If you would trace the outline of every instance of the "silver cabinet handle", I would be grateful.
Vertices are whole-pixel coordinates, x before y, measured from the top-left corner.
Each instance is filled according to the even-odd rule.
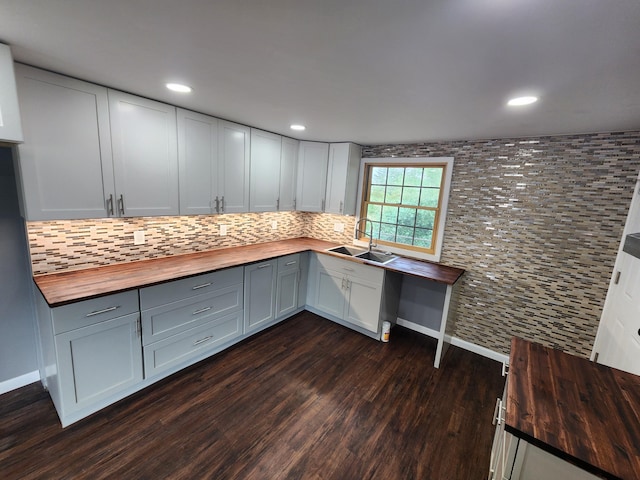
[[[110,194],[108,199],[107,202],[107,209],[108,215],[113,216],[114,216],[114,207],[113,194]]]
[[[504,410],[503,403],[502,399],[498,398],[496,402],[496,405],[494,411],[494,418],[492,422],[493,425],[501,425],[501,424],[504,420],[502,417],[502,411]]]
[[[125,208],[124,203],[123,194],[121,194],[118,201],[119,208],[119,212],[121,215],[125,215]]]
[[[343,211],[343,201],[340,201],[340,203],[339,212],[342,213]]]
[[[210,335],[210,336],[205,337],[194,342],[193,345],[193,346],[197,346],[198,345],[206,342],[212,339],[214,337]]]
[[[356,271],[352,268],[346,267],[342,267],[343,270],[351,272]]]
[[[224,213],[225,208],[225,204],[224,195],[223,197],[222,195],[220,203],[221,202],[220,212],[223,213]]]
[[[509,365],[505,362],[503,362],[502,367],[502,375],[503,377],[507,375],[509,371]]]
[[[215,209],[216,213],[219,213],[219,199],[217,195],[215,198]]]
[[[293,265],[297,263],[297,261],[289,261],[291,262],[287,262],[285,265],[285,266],[289,266]]]
[[[87,315],[86,313],[86,317],[90,317],[101,314],[116,310],[120,306],[113,306],[104,309],[88,313]]]
[[[195,290],[199,289],[204,288],[211,285],[213,283],[209,282],[204,284],[203,284],[192,287],[192,290]]]
[[[296,210],[296,201],[297,201],[294,197],[293,204],[293,210]]]
[[[321,206],[321,211],[324,212],[325,210],[325,199],[322,199]]]
[[[256,268],[261,269],[266,268],[270,266],[271,266],[270,262],[269,264],[266,264],[260,265]]]
[[[192,311],[192,315],[196,315],[211,310],[212,307],[208,306],[210,307],[205,307],[200,309],[193,312]]]
[[[276,210],[280,210],[280,198],[277,198],[276,203]]]

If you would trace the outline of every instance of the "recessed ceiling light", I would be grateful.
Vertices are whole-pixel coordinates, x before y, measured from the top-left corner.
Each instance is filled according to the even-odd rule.
[[[295,124],[290,125],[291,130],[302,131],[306,130],[306,127],[303,125]]]
[[[524,97],[519,97],[510,99],[507,104],[510,106],[521,106],[528,105],[534,103],[538,100],[538,98],[534,96],[522,96]]]
[[[192,92],[192,88],[186,85],[177,83],[168,83],[167,82],[166,87],[170,90],[181,93],[188,93]]]

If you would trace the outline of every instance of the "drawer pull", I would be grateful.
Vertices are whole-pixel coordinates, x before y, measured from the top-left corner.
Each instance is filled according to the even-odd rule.
[[[501,425],[504,420],[502,417],[502,411],[504,410],[503,403],[502,399],[498,398],[496,401],[496,404],[494,412],[494,418],[492,424],[495,425]]]
[[[350,271],[351,272],[356,271],[352,268],[345,267],[341,268],[346,271]]]
[[[214,337],[210,335],[194,342],[193,345],[193,346],[197,346],[198,345],[206,342],[212,339]]]
[[[211,285],[213,283],[209,282],[204,284],[203,284],[192,287],[192,290],[195,290],[207,287]]]
[[[90,317],[101,314],[116,310],[120,306],[113,306],[111,307],[96,311],[86,314],[86,317]]]
[[[505,362],[503,362],[502,365],[502,375],[503,377],[507,375],[509,370],[509,365]]]
[[[192,315],[195,315],[208,311],[209,309],[210,311],[212,307],[208,306],[210,307],[205,307],[200,309],[193,312]]]
[[[291,262],[287,262],[285,265],[285,266],[289,266],[294,265],[298,262],[296,261],[289,261]]]
[[[272,265],[270,264],[263,264],[265,265],[261,265],[256,268],[260,269],[266,268]]]

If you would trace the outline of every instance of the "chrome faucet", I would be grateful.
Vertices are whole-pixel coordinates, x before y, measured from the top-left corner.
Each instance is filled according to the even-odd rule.
[[[360,232],[362,235],[367,236],[366,227],[367,222],[370,223],[369,242],[368,250],[370,253],[373,245],[373,222],[365,217],[358,220],[356,224],[356,238]],[[360,224],[364,221],[364,230],[360,228]]]

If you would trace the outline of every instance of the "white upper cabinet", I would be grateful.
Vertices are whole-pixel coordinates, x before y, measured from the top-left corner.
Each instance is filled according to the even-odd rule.
[[[361,155],[361,147],[352,143],[337,143],[329,145],[329,153],[326,194],[325,212],[330,213],[348,215],[354,215],[357,202],[357,186]]]
[[[297,178],[297,196],[296,207],[298,211],[317,212],[324,212],[329,144],[325,143],[301,141],[299,145],[298,167]]]
[[[250,127],[219,120],[219,141],[218,146],[219,150],[218,187],[216,195],[219,199],[219,213],[243,213],[249,211],[249,178],[250,156]]]
[[[280,177],[281,169],[282,136],[255,129],[251,129],[251,151],[250,174],[250,212],[265,212],[278,210],[279,204]]]
[[[20,179],[23,201],[23,214],[27,220],[41,220],[99,218],[108,216],[115,201],[114,183],[107,90],[99,86],[25,66],[16,64],[17,81],[20,97],[20,108],[22,112],[25,140],[18,148],[17,172]]]
[[[185,215],[217,213],[216,205],[219,209],[219,199],[216,203],[218,168],[218,119],[178,108],[177,114],[180,199],[180,214]]]
[[[286,137],[282,137],[282,146],[280,170],[279,205],[279,211],[291,211],[296,209],[296,185],[298,161],[298,157],[299,141]]]
[[[108,90],[116,189],[116,208],[121,216],[177,215],[179,211],[178,172],[176,114],[176,107],[112,90]]]
[[[14,71],[13,60],[9,46],[0,43],[0,142],[22,142],[23,138],[16,86],[16,81]]]

